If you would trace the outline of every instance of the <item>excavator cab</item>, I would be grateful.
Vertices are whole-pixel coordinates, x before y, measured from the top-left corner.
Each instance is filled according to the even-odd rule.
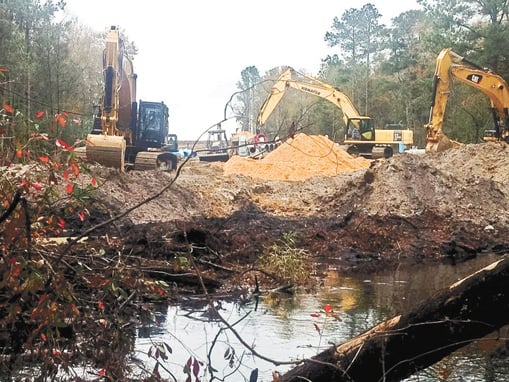
[[[154,102],[140,101],[139,110],[138,125],[136,129],[136,141],[138,147],[146,149],[151,147],[158,148],[164,144],[168,130],[168,108],[164,103],[158,102]]]
[[[359,116],[359,117],[348,118],[344,143],[350,146],[346,149],[348,153],[355,156],[360,155],[364,157],[372,159],[383,158],[390,158],[393,154],[393,148],[389,145],[377,145],[382,141],[376,141],[374,120],[368,117]],[[359,142],[366,142],[360,145]]]
[[[347,119],[346,136],[346,140],[359,141],[375,141],[375,129],[374,122],[371,118],[367,117],[356,117]]]

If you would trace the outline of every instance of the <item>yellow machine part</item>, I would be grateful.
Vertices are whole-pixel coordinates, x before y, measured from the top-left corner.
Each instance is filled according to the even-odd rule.
[[[123,136],[111,136],[100,134],[90,134],[87,136],[86,157],[88,162],[95,162],[105,166],[117,168],[123,170],[125,165],[125,160],[126,142]]]
[[[433,141],[428,140],[426,147],[426,151],[433,152],[439,152],[447,150],[453,148],[457,148],[463,145],[459,142],[451,139],[446,136],[445,134],[441,133],[442,134],[437,134],[437,140]]]
[[[413,145],[413,131],[406,129],[399,130],[395,130],[375,129],[375,137],[376,139],[375,143],[380,144],[396,144],[401,142],[406,145]]]

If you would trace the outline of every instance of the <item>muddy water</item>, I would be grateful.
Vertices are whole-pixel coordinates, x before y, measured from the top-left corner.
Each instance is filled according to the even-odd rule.
[[[150,348],[163,343],[167,344],[172,351],[167,360],[160,360],[159,374],[178,381],[187,379],[182,367],[190,357],[197,360],[197,374],[205,381],[215,378],[228,381],[248,381],[253,369],[258,369],[258,381],[272,381],[272,371],[277,370],[283,372],[291,367],[284,362],[311,356],[334,344],[343,342],[369,328],[393,314],[402,313],[413,307],[417,302],[432,295],[435,291],[456,281],[496,259],[496,256],[482,255],[472,261],[454,266],[441,264],[413,267],[400,266],[384,273],[344,277],[329,262],[322,287],[318,293],[289,296],[277,294],[263,296],[257,303],[253,301],[243,304],[227,302],[218,302],[218,310],[222,316],[254,351],[281,365],[277,366],[270,362],[254,356],[251,351],[242,345],[232,332],[214,318],[205,307],[198,304],[162,307],[157,317],[159,324],[140,331],[138,340],[136,356],[148,370],[155,366],[155,361],[146,357]],[[490,356],[498,346],[503,345],[500,341],[482,341],[456,352],[441,362],[411,378],[406,381],[444,382],[461,381],[509,381],[509,358]],[[330,304],[341,320],[336,320],[323,314],[326,304]],[[205,366],[211,362],[214,370],[209,372]],[[509,336],[505,329],[505,338]]]

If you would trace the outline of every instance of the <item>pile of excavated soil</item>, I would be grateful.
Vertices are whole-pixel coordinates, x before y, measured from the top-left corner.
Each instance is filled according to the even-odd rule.
[[[173,243],[172,233],[183,231],[202,236],[189,239],[220,253],[227,253],[229,261],[251,261],[259,254],[263,245],[279,237],[285,232],[297,232],[302,239],[301,245],[311,253],[355,263],[381,258],[389,260],[402,256],[420,259],[484,251],[495,248],[506,249],[509,232],[509,145],[490,143],[464,146],[444,152],[415,155],[405,154],[374,161],[351,157],[324,137],[299,135],[259,161],[242,160],[234,173],[234,163],[206,163],[190,160],[178,172],[134,171],[123,173],[109,169],[91,169],[98,180],[97,192],[87,210],[91,212],[88,225],[101,221],[103,215],[115,215],[137,205],[122,222],[108,227],[116,235],[139,241],[146,240],[151,250],[160,245]],[[332,160],[319,150],[325,146],[335,156]],[[266,159],[273,168],[263,167]]]
[[[308,135],[301,133],[286,141],[276,149],[268,154],[262,159],[254,159],[234,156],[225,163],[224,170],[225,175],[239,174],[258,179],[288,181],[302,181],[317,176],[334,176],[341,173],[369,167],[370,161],[361,157],[353,157],[324,135]]]

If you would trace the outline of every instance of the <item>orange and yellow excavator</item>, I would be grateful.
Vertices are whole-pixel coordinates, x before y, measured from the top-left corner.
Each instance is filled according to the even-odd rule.
[[[107,33],[105,50],[103,55],[104,89],[102,100],[94,118],[94,125],[91,133],[87,135],[86,156],[88,161],[123,170],[128,169],[144,170],[151,169],[171,170],[177,168],[178,158],[178,149],[177,138],[175,134],[168,134],[168,107],[162,102],[139,101],[139,106],[136,100],[136,74],[134,73],[132,61],[127,56],[117,27],[112,26]]]
[[[500,140],[509,141],[509,116],[508,112],[509,104],[509,86],[503,78],[487,68],[483,68],[467,60],[448,48],[442,50],[437,58],[433,86],[433,91],[429,122],[425,126],[427,138],[426,151],[442,151],[457,145],[457,143],[449,139],[443,132],[443,124],[445,111],[454,78],[455,79],[479,90],[489,98],[494,121],[494,128],[485,132],[485,141]]]
[[[275,82],[270,93],[261,107],[258,117],[258,125],[263,126],[283,97],[287,89],[291,88],[323,98],[332,103],[342,111],[346,125],[344,143],[348,147],[347,151],[351,154],[357,154],[369,158],[391,157],[395,151],[399,150],[400,144],[406,149],[411,147],[413,143],[413,130],[401,128],[402,127],[385,129],[375,128],[374,120],[370,117],[361,115],[348,96],[338,89],[315,78],[300,73],[296,76],[297,72],[289,66]]]

